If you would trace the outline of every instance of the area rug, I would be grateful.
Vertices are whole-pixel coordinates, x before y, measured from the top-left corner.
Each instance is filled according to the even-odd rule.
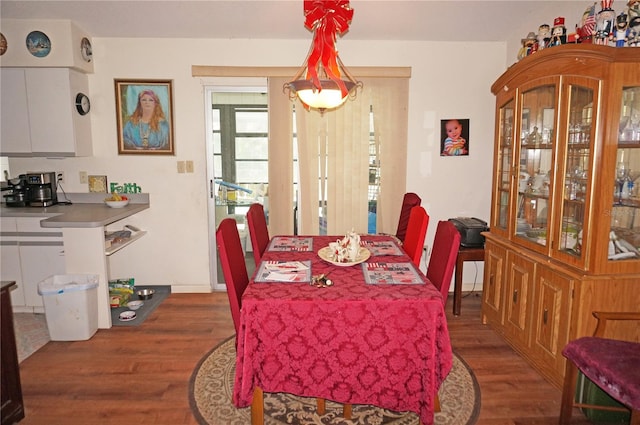
[[[203,425],[245,425],[251,422],[250,407],[239,409],[235,408],[231,401],[235,372],[235,346],[233,336],[217,346],[200,360],[191,377],[189,395],[191,408],[196,419]],[[342,419],[342,405],[327,401],[325,415],[319,416],[316,412],[316,399],[301,397],[280,393],[264,393],[265,424],[272,425],[308,424],[347,425],[419,425],[418,415],[411,413],[400,413],[365,405],[353,405],[352,420]],[[435,414],[434,423],[438,425],[470,425],[475,424],[479,415],[481,398],[479,386],[473,373],[460,356],[454,353],[454,358],[452,370],[440,389],[439,394],[441,405],[441,411]]]
[[[136,316],[133,320],[123,321],[119,320],[119,314],[130,309],[127,307],[111,308],[112,324],[114,326],[137,326],[143,323],[148,316],[159,306],[162,301],[168,297],[171,292],[171,285],[139,286],[135,285],[135,290],[148,289],[154,289],[155,292],[151,299],[143,300],[144,304],[136,312]],[[138,296],[134,293],[129,301],[138,300]]]
[[[17,354],[19,363],[30,356],[51,340],[46,322],[46,318],[44,314],[25,313],[14,313],[14,329],[15,333]]]

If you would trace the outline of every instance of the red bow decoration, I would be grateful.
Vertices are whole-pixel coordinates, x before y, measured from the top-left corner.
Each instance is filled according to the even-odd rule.
[[[340,73],[335,45],[336,41],[336,34],[342,35],[348,31],[353,15],[353,11],[350,7],[349,0],[304,0],[305,27],[314,33],[312,49],[308,57],[306,79],[310,79],[313,84],[319,91],[322,89],[317,70],[318,61],[320,60],[328,77],[340,87],[343,97],[347,95],[348,91],[344,83],[340,78]]]

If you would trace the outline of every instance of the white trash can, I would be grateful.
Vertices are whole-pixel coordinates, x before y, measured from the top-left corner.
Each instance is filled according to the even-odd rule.
[[[97,291],[99,276],[87,274],[70,274],[66,275],[55,275],[48,278],[38,284],[38,292],[43,298],[46,319],[51,341],[71,341],[88,340],[96,333],[98,326]]]

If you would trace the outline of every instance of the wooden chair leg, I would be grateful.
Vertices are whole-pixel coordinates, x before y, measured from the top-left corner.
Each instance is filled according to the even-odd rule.
[[[352,404],[344,404],[343,407],[343,417],[348,420],[350,420],[352,417]]]
[[[440,412],[441,410],[441,406],[438,393],[436,394],[434,402],[434,412]]]
[[[252,402],[251,407],[251,425],[264,425],[264,398],[263,391],[260,387],[256,386],[254,389]]]
[[[323,415],[326,413],[326,400],[322,398],[316,398],[317,402],[317,411],[318,415],[322,416]]]
[[[574,403],[576,383],[577,383],[578,369],[570,360],[566,360],[565,375],[562,394],[560,415],[559,422],[560,425],[565,425],[569,424],[571,420]]]

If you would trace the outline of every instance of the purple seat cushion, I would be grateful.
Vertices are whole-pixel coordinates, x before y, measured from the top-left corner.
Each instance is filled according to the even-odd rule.
[[[568,360],[573,362],[581,372],[612,397],[621,403],[633,409],[640,410],[640,343],[631,342],[594,337],[582,337],[567,344],[562,353]]]

